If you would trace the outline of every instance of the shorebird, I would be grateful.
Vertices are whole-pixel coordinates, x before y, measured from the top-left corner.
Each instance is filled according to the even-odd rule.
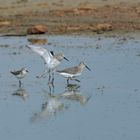
[[[29,71],[25,68],[21,68],[20,70],[10,71],[10,73],[12,73],[18,80],[19,78],[19,87],[21,87],[21,78],[22,80]]]
[[[54,54],[54,53],[53,51],[49,51],[46,49],[42,47],[33,45],[27,45],[28,48],[40,55],[42,59],[43,59],[45,64],[48,68],[48,71],[45,70],[43,74],[39,76],[36,77],[40,78],[42,77],[47,73],[49,73],[49,81],[51,77],[50,73],[52,72],[52,74],[54,74],[53,72],[56,68],[61,62],[64,58],[65,60],[69,61],[64,55],[63,53]]]
[[[67,78],[67,85],[69,82],[69,80],[74,80],[80,82],[78,79],[74,79],[79,76],[80,76],[85,67],[90,71],[91,71],[89,67],[82,61],[81,61],[78,66],[76,66],[64,69],[65,70],[59,70],[57,71],[58,73],[66,78]]]

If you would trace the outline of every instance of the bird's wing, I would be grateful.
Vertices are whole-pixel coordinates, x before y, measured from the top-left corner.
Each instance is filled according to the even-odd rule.
[[[33,45],[27,45],[27,47],[38,54],[44,59],[45,63],[47,63],[48,64],[52,57],[53,57],[51,53],[46,49],[42,47]]]
[[[63,73],[75,74],[78,70],[78,68],[76,67],[70,67],[72,68],[67,68],[63,70],[58,71],[60,70],[56,71],[58,72]]]
[[[16,70],[18,71],[9,71],[14,75],[19,75],[21,72],[21,70]]]

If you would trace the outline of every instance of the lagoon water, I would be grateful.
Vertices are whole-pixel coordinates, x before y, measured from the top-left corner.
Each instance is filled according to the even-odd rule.
[[[36,54],[24,46],[30,42],[26,40],[30,37],[0,37],[0,119],[0,135],[1,139],[6,140],[10,139],[19,140],[31,139],[34,140],[42,139],[61,140],[89,140],[93,139],[100,140],[140,140],[140,134],[139,132],[140,128],[140,79],[139,75],[140,67],[140,44],[139,35],[128,34],[126,35],[118,35],[105,37],[104,35],[94,36],[42,36],[40,37],[45,38],[49,41],[48,45],[44,45],[46,48],[55,52],[63,52],[70,62],[64,60],[58,68],[59,69],[76,65],[82,60],[89,66],[92,71],[91,72],[85,69],[80,77],[78,79],[82,82],[71,81],[71,86],[67,88],[66,79],[55,73],[54,87],[48,85],[48,77],[37,79],[36,76],[42,73],[44,70],[43,60]],[[10,72],[10,70],[20,69],[22,67],[26,67],[29,71],[28,75],[22,80],[22,87],[19,89],[18,81]],[[12,95],[14,94],[21,94],[25,96]]]

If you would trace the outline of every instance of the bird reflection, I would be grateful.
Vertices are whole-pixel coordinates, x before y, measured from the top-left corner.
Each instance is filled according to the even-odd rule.
[[[81,96],[80,90],[72,90],[70,91],[69,90],[65,91],[65,92],[61,94],[61,98],[62,97],[65,99],[73,101],[80,102],[81,105],[84,105],[87,101],[87,100],[82,94]]]
[[[26,100],[28,96],[28,95],[25,89],[24,89],[20,87],[11,95],[16,96],[17,96],[23,99],[24,100]]]
[[[43,103],[41,107],[41,111],[37,113],[34,114],[31,119],[32,122],[36,122],[41,120],[43,119],[50,118],[57,115],[57,114],[61,112],[69,109],[70,105],[70,103],[75,103],[72,101],[78,102],[81,104],[79,105],[84,105],[88,102],[91,97],[89,97],[87,98],[82,95],[79,89],[81,87],[78,85],[68,85],[65,91],[61,93],[58,93],[56,94],[50,92],[52,91],[51,87],[49,87],[50,91],[47,95],[47,99],[45,103]]]
[[[49,91],[49,95],[50,94],[54,93],[54,79],[52,82],[48,82]]]
[[[68,90],[66,90],[62,93],[60,95],[61,97],[67,100],[73,101],[80,102],[81,105],[83,105],[87,103],[87,101],[92,97],[89,97],[87,98],[82,95],[80,89],[79,90],[80,86],[76,84],[68,84],[67,89]]]
[[[70,91],[79,89],[80,87],[80,85],[76,84],[67,84],[66,89]]]
[[[60,99],[60,97],[56,95],[51,95],[53,94],[49,93],[48,96],[47,100],[48,99],[45,103],[42,104],[41,111],[37,113],[34,114],[32,118],[31,117],[32,122],[37,122],[35,121],[42,120],[43,118],[47,118],[51,117],[56,116],[57,113],[63,111],[65,107],[64,108],[64,104]]]

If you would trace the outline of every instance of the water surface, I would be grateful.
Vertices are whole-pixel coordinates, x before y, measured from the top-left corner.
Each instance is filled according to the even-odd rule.
[[[66,84],[66,79],[55,73],[54,89],[48,86],[48,77],[41,79],[37,79],[36,76],[42,73],[44,69],[43,60],[37,55],[24,46],[30,42],[27,41],[28,37],[0,37],[0,63],[1,67],[0,72],[0,122],[0,134],[2,139],[10,139],[19,140],[31,139],[35,140],[42,139],[54,139],[61,140],[65,139],[70,140],[92,140],[90,139],[105,140],[139,140],[140,136],[139,132],[140,128],[140,85],[139,87],[140,80],[139,76],[140,64],[140,47],[139,35],[134,37],[131,35],[114,36],[116,37],[92,36],[43,36],[43,38],[47,38],[49,45],[45,45],[46,48],[55,52],[63,52],[70,62],[64,60],[58,68],[59,69],[76,65],[82,60],[91,68],[91,72],[85,69],[82,74],[78,79],[82,82],[78,83],[71,80],[71,84],[78,86],[76,90],[75,87],[68,88]],[[18,81],[10,72],[10,70],[18,69],[25,66],[30,72],[23,80],[22,88],[19,88]],[[18,93],[26,94],[24,97],[13,95]],[[56,105],[53,109],[51,105]]]

